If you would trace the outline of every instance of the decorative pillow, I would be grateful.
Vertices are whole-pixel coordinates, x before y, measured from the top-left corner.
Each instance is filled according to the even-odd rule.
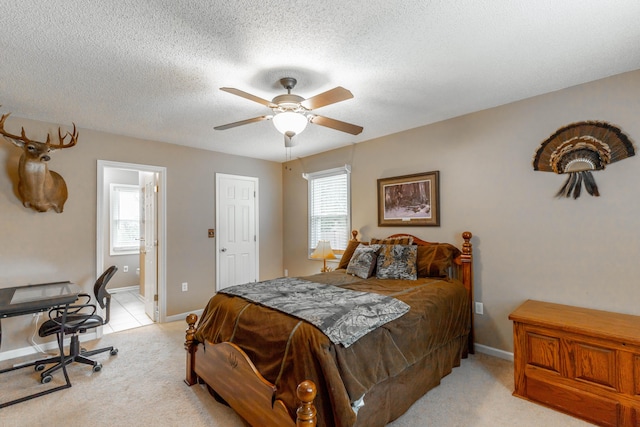
[[[388,238],[382,239],[372,238],[369,244],[375,244],[396,245],[411,245],[413,242],[413,237],[409,236],[403,236],[401,237]]]
[[[346,269],[346,273],[354,275],[364,279],[366,279],[371,276],[376,265],[377,251],[378,248],[364,245],[361,244],[356,248]]]
[[[449,269],[452,265],[455,258],[461,254],[461,251],[453,245],[445,243],[435,243],[424,246],[418,246],[417,255],[417,267],[418,277],[448,277]]]
[[[378,254],[377,261],[377,266],[376,277],[383,279],[392,279],[417,280],[417,266],[416,262],[417,256],[417,246],[413,245],[397,245],[382,245]]]
[[[350,240],[347,247],[341,257],[339,264],[337,268],[340,269],[345,269],[347,268],[355,250],[362,242],[355,240]]]

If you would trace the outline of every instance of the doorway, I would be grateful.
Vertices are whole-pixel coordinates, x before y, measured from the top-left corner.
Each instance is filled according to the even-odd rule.
[[[97,231],[96,260],[97,276],[110,265],[117,265],[121,273],[114,276],[108,288],[112,295],[111,317],[110,322],[99,334],[113,332],[164,320],[166,315],[165,291],[166,287],[166,252],[165,247],[166,225],[165,221],[166,205],[166,168],[154,166],[98,160],[97,177]],[[119,198],[116,192],[119,187],[122,192],[128,191],[135,195],[135,202],[132,197],[128,202],[139,209],[128,210],[118,205],[118,200],[129,200],[123,196]],[[137,215],[137,221],[131,221],[131,217]]]
[[[216,286],[218,290],[241,283],[255,282],[259,276],[259,261],[258,250],[259,246],[258,191],[259,178],[216,173],[216,228],[217,232],[216,247]]]

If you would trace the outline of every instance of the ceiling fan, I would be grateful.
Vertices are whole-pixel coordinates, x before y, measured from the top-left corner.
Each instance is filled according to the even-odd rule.
[[[362,133],[363,127],[326,117],[313,114],[311,110],[353,98],[352,92],[340,86],[306,99],[291,93],[297,82],[296,78],[284,77],[278,82],[287,90],[287,94],[278,95],[270,101],[264,99],[234,88],[222,87],[220,90],[245,98],[263,105],[271,109],[273,114],[260,116],[215,127],[216,130],[224,130],[235,127],[265,120],[272,120],[276,129],[284,135],[286,148],[296,145],[297,141],[293,142],[293,137],[301,133],[309,122],[354,135]]]

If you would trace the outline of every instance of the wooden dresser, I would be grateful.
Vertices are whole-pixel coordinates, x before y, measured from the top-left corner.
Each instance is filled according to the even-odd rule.
[[[528,300],[510,314],[509,319],[514,322],[514,344],[515,396],[531,400],[602,426],[640,426],[640,317],[538,301]]]

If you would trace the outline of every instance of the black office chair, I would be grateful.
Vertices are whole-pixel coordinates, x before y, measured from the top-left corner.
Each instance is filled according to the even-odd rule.
[[[73,362],[77,362],[92,365],[94,373],[100,371],[102,367],[100,363],[86,357],[109,351],[111,355],[116,355],[119,351],[112,346],[88,351],[80,347],[78,334],[105,325],[109,322],[111,296],[106,289],[107,283],[117,271],[117,266],[111,266],[95,281],[94,290],[95,298],[101,308],[105,309],[105,319],[96,314],[97,308],[96,304],[90,304],[91,296],[87,294],[79,294],[79,299],[86,299],[82,303],[68,306],[55,308],[49,311],[49,320],[45,321],[39,329],[39,337],[45,337],[56,334],[60,349],[63,349],[63,340],[66,335],[72,335],[68,355],[60,355],[40,360],[34,363],[36,371],[41,371],[41,383],[49,383],[52,378],[51,374],[64,366]],[[55,363],[55,365],[45,370],[45,365]]]

